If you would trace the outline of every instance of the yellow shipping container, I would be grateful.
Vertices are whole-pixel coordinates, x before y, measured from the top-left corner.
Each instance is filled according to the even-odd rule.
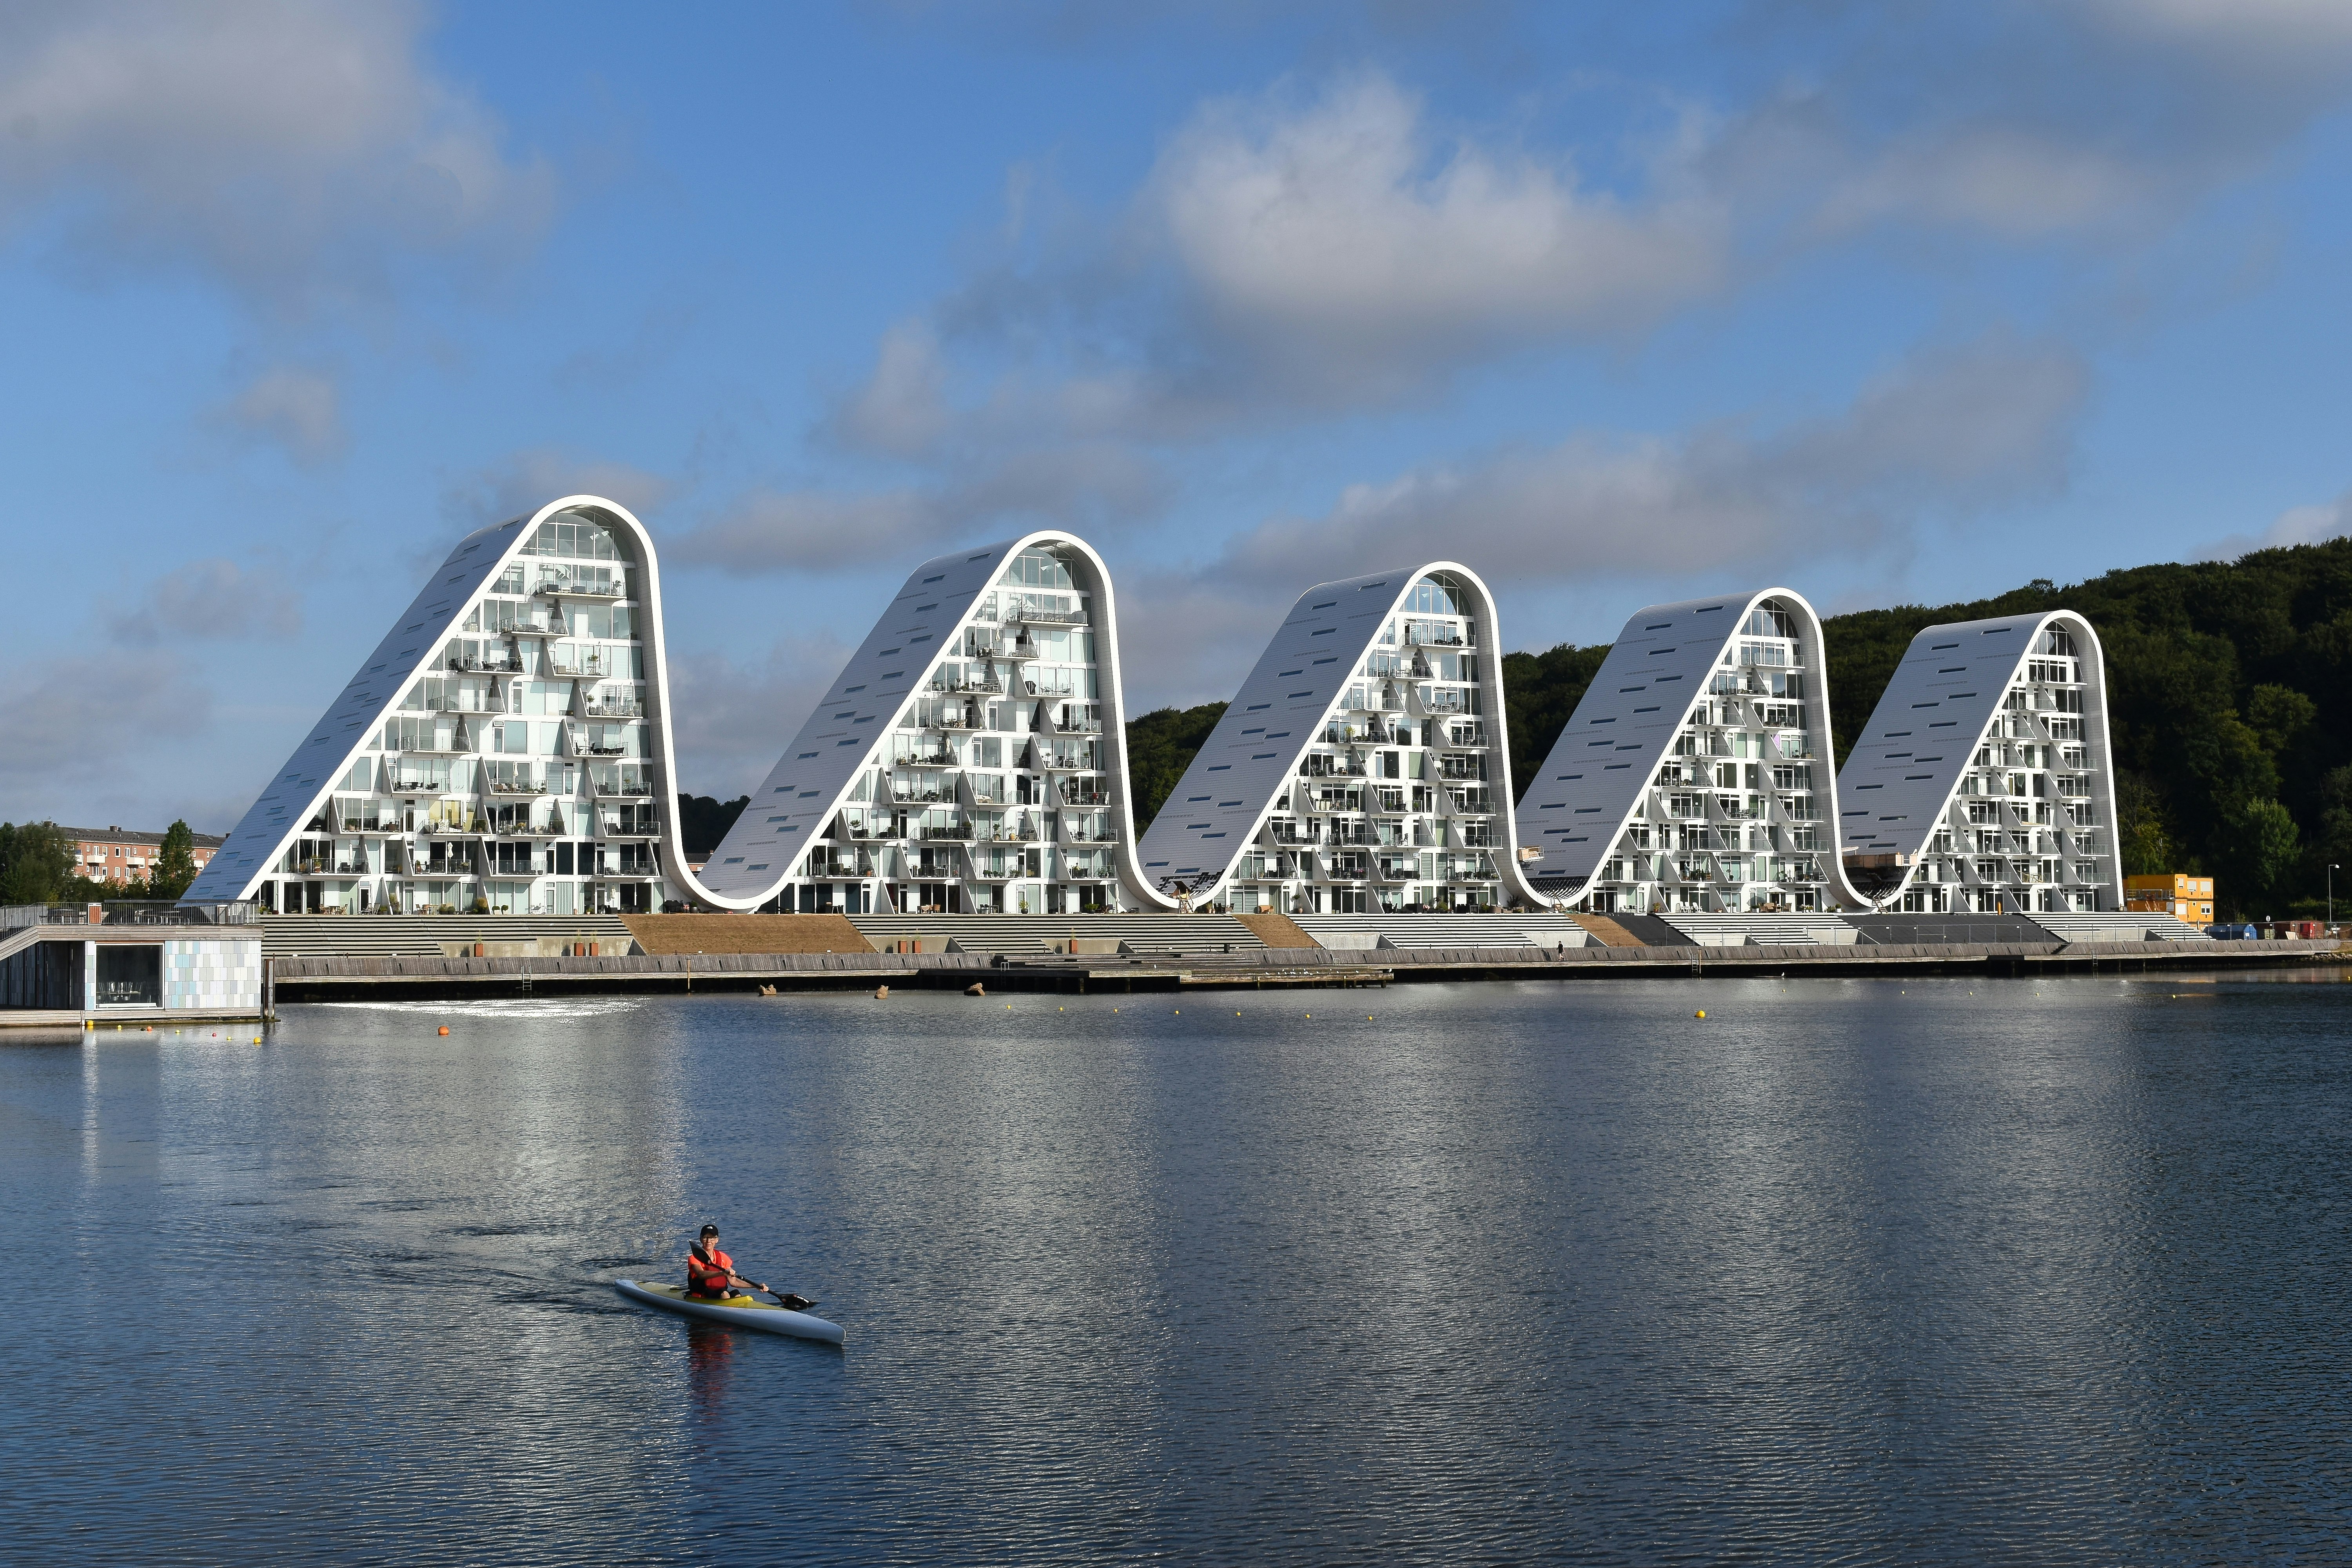
[[[2214,879],[2174,873],[2129,877],[2126,879],[2126,909],[2142,912],[2165,912],[2191,924],[2210,924],[2214,919]]]

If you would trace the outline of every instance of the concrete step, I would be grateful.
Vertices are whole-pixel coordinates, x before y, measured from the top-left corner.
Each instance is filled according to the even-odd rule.
[[[1292,917],[1296,924],[1323,947],[1339,949],[1390,948],[1432,950],[1519,947],[1583,947],[1592,940],[1586,929],[1561,913],[1543,911],[1519,914],[1441,913],[1301,914]]]
[[[319,955],[444,956],[479,942],[487,954],[558,956],[573,944],[593,943],[601,953],[618,956],[637,951],[633,935],[618,915],[486,916],[273,915],[259,919],[265,957]]]

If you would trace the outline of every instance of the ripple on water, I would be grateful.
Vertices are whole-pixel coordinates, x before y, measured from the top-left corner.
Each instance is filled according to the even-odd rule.
[[[1406,988],[1337,1018],[1253,997],[1214,1010],[1026,996],[977,1009],[961,996],[607,999],[293,1006],[265,1053],[174,1048],[0,1053],[7,1124],[82,1131],[0,1142],[15,1333],[0,1358],[20,1419],[0,1429],[14,1555],[115,1560],[997,1562],[1157,1556],[1217,1562],[2333,1562],[2352,1560],[2341,1322],[2352,1084],[2340,988],[2217,978],[2194,1008],[2128,984],[1717,981]],[[750,1274],[816,1298],[849,1334],[844,1349],[722,1331],[632,1305],[609,1287],[615,1271],[669,1273],[707,1216]]]

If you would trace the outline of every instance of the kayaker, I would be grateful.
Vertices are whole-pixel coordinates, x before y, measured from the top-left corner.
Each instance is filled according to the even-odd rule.
[[[776,1296],[784,1305],[797,1310],[815,1304],[804,1298],[773,1291],[763,1283],[751,1281],[735,1271],[731,1257],[719,1247],[719,1233],[716,1225],[705,1224],[687,1259],[688,1281],[686,1293],[689,1299],[707,1300],[724,1300],[739,1287]]]
[[[716,1225],[704,1225],[687,1258],[687,1294],[697,1299],[714,1300],[730,1296],[737,1286],[764,1292],[769,1289],[763,1284],[753,1282],[735,1272],[731,1257],[719,1247],[719,1233]]]

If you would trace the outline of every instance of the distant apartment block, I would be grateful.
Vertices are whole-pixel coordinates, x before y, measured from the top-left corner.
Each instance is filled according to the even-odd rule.
[[[102,829],[68,826],[58,829],[75,844],[75,873],[93,881],[121,884],[146,879],[159,863],[163,834],[110,826]],[[200,871],[226,840],[220,835],[194,834],[191,855]]]

